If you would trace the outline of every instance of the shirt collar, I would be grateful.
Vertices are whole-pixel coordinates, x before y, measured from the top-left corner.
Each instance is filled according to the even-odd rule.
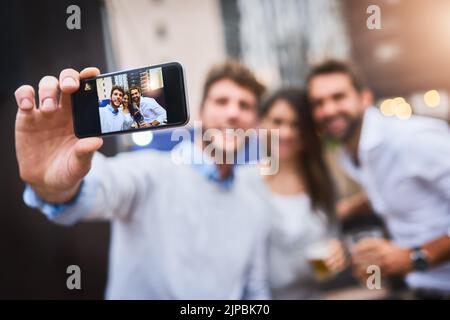
[[[360,167],[364,165],[367,153],[379,146],[383,140],[383,124],[385,120],[383,116],[376,107],[370,106],[364,113],[362,126],[358,149],[358,155],[360,166],[356,166],[347,151],[342,147],[338,155],[341,163],[351,177],[360,183],[359,175],[360,171]]]
[[[198,172],[206,178],[206,179],[215,183],[222,188],[228,190],[232,187],[235,177],[233,165],[230,175],[224,179],[221,178],[218,168],[217,164],[215,164],[213,159],[210,158],[210,156],[201,150],[191,142],[183,141],[177,145],[175,150],[181,157],[181,161],[185,164],[189,164]]]
[[[362,128],[361,133],[358,150],[359,150],[359,153],[371,150],[375,148],[382,143],[383,135],[383,124],[384,118],[377,108],[371,106],[366,110],[364,114]]]
[[[115,115],[117,115],[119,111],[118,108],[116,111],[109,103],[108,106],[107,105],[109,111]]]

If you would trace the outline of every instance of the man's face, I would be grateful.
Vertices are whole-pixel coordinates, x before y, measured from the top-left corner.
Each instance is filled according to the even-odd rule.
[[[227,134],[225,129],[241,129],[246,130],[255,127],[257,119],[257,97],[248,89],[241,86],[229,79],[223,79],[214,83],[210,88],[205,99],[201,114],[201,119],[203,123],[203,130],[212,129],[216,129],[220,130],[221,134],[212,134],[212,141],[217,149],[225,152],[225,153],[237,151],[242,145],[245,140],[241,137],[237,137],[237,135]]]
[[[132,101],[138,104],[139,104],[140,98],[140,93],[137,89],[133,89],[132,91],[131,89],[131,97]]]
[[[371,102],[371,96],[370,92],[366,90],[359,92],[354,88],[351,78],[347,74],[341,73],[332,73],[313,77],[308,88],[308,93],[312,108],[315,121],[320,130],[328,137],[342,142],[346,142],[353,137],[362,120],[365,109]]]
[[[114,89],[111,95],[111,104],[115,109],[120,107],[120,106],[122,102],[123,97],[123,93],[119,90],[116,89],[115,91]]]

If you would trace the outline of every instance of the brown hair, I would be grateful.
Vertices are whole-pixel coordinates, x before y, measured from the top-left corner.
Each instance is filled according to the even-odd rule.
[[[304,177],[306,189],[311,199],[312,208],[321,210],[328,215],[330,224],[335,221],[335,194],[334,185],[329,171],[325,163],[323,151],[321,142],[316,130],[311,112],[310,112],[305,91],[298,88],[286,88],[277,91],[271,95],[265,100],[260,109],[260,116],[265,117],[278,100],[284,101],[288,103],[296,113],[298,118],[298,127],[302,143],[303,150],[298,156],[298,169]]]
[[[141,94],[142,92],[140,87],[133,85],[135,86],[131,86],[131,88],[129,89],[130,95],[132,90],[136,90]]]
[[[306,84],[308,88],[313,78],[322,75],[326,75],[336,73],[340,73],[348,75],[350,78],[353,86],[359,93],[368,87],[365,79],[356,66],[348,62],[334,59],[331,59],[313,67],[309,72],[306,79]]]
[[[125,92],[124,90],[121,86],[117,85],[116,85],[112,86],[110,97],[111,95],[112,97],[113,92],[116,90],[120,91],[124,96]]]
[[[249,90],[254,94],[258,101],[262,98],[261,97],[265,91],[265,86],[258,81],[252,71],[248,68],[242,64],[236,61],[229,60],[224,63],[214,66],[208,73],[204,84],[202,100],[201,107],[203,107],[206,98],[212,85],[219,81],[224,79],[228,79],[245,88]]]

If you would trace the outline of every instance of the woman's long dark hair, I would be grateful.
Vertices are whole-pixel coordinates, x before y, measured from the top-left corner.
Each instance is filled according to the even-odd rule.
[[[307,101],[307,97],[304,90],[297,88],[285,88],[277,91],[268,97],[263,103],[260,109],[260,118],[265,117],[277,101],[286,101],[296,112],[298,119],[298,125],[302,146],[302,150],[298,156],[298,168],[304,178],[306,189],[311,199],[313,209],[319,209],[326,213],[329,218],[329,222],[335,221],[335,195],[333,181],[325,162],[323,148],[314,123],[312,113]]]
[[[139,110],[135,103],[132,101],[131,96],[129,91],[128,91],[124,94],[128,96],[128,105],[127,107],[130,114],[133,120],[138,126],[139,127],[141,122],[143,121],[143,117],[139,111]]]

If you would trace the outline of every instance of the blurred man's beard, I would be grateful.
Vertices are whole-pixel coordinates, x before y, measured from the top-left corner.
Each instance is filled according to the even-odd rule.
[[[357,117],[353,118],[349,116],[340,116],[345,118],[347,123],[347,125],[343,132],[339,134],[334,134],[328,131],[326,128],[327,121],[323,122],[321,126],[323,129],[324,134],[326,138],[336,141],[340,143],[347,143],[355,134],[362,123],[362,117]]]
[[[208,150],[212,150],[212,156],[217,159],[223,159],[227,164],[226,159],[235,159],[238,152],[243,146],[245,142],[245,137],[226,137],[224,131],[220,129],[221,135],[212,135],[210,138],[212,139],[205,139],[205,133],[209,128],[202,128],[202,135],[203,139],[202,143],[204,148]],[[215,128],[211,130],[216,130]]]

